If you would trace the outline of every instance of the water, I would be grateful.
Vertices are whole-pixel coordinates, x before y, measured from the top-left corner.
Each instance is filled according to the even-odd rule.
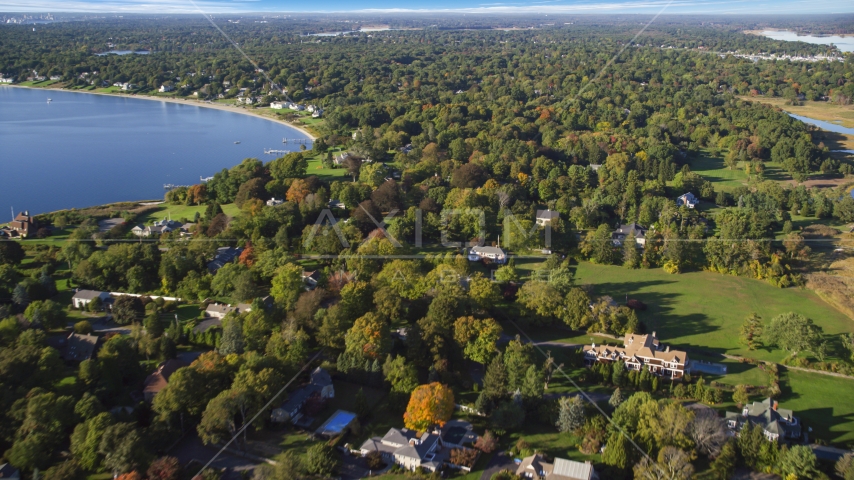
[[[276,157],[262,153],[264,149],[298,150],[299,146],[292,143],[282,144],[282,138],[307,138],[302,132],[278,123],[242,114],[194,106],[139,99],[48,90],[0,87],[0,180],[0,213],[0,221],[5,221],[10,205],[15,211],[28,210],[33,214],[74,207],[78,208],[126,200],[163,199],[163,184],[196,184],[201,176],[206,177],[237,164],[246,157],[255,157],[267,162]]]
[[[96,54],[96,56],[105,56],[113,54],[116,55],[127,55],[131,54],[144,55],[150,54],[152,52],[143,50],[138,51],[124,50],[113,50],[105,52]]]
[[[847,52],[854,52],[854,37],[849,36],[845,37],[836,35],[828,36],[814,36],[810,35],[798,36],[795,32],[787,31],[767,30],[762,32],[762,35],[776,40],[787,41],[799,41],[812,44],[820,44],[825,45],[834,44],[840,51]]]
[[[335,32],[317,33],[309,34],[308,36],[328,37],[332,37],[344,35],[364,33],[379,32],[393,30],[388,27],[370,27],[368,28],[363,28],[359,30],[343,31]]]
[[[790,113],[787,112],[790,116],[803,122],[817,126],[822,129],[828,131],[845,134],[854,135],[854,128],[849,128],[833,123],[819,120]]]

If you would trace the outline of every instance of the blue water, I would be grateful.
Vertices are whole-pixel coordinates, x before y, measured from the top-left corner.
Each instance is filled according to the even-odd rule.
[[[854,135],[854,128],[844,127],[834,123],[817,120],[809,117],[806,117],[790,113],[787,113],[792,117],[806,123],[814,125],[824,130],[838,133]]]
[[[297,150],[299,145],[282,143],[283,138],[307,138],[300,131],[278,123],[246,115],[194,106],[123,97],[0,86],[0,221],[5,221],[11,206],[17,211],[29,210],[32,214],[67,208],[78,208],[126,200],[163,199],[163,184],[194,184],[224,168],[230,167],[251,156],[269,162],[276,157],[263,154],[264,149]]]
[[[798,41],[812,44],[835,45],[841,52],[850,52],[854,51],[854,37],[848,36],[840,36],[836,35],[820,36],[805,35],[799,36],[794,32],[788,31],[780,31],[768,30],[762,32],[762,35],[776,40],[789,41]]]
[[[95,54],[98,56],[105,56],[113,54],[116,55],[126,55],[133,54],[146,55],[151,53],[150,51],[140,50],[142,51],[120,50],[113,50],[102,53]]]

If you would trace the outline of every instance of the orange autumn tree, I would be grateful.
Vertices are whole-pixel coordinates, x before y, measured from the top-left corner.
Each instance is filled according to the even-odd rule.
[[[295,179],[291,184],[286,194],[286,200],[293,202],[300,203],[304,200],[307,195],[311,193],[311,191],[307,182],[301,179]]]
[[[437,424],[441,427],[450,419],[454,409],[454,395],[450,388],[437,382],[426,385],[421,385],[412,392],[404,417],[404,423],[407,428],[419,431],[425,431],[432,425]]]

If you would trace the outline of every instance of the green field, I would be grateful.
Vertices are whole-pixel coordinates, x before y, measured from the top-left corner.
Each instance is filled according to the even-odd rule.
[[[818,374],[788,370],[781,373],[782,394],[779,398],[780,405],[795,412],[795,415],[801,418],[805,426],[812,428],[811,438],[817,438],[837,444],[854,445],[854,380]]]
[[[188,221],[192,221],[196,212],[200,213],[200,215],[204,215],[207,205],[192,206],[182,205],[173,205],[164,203],[140,216],[136,223],[147,224],[151,223],[169,216],[174,220],[179,220],[185,217]],[[223,212],[228,216],[233,217],[238,215],[240,211],[238,207],[234,204],[222,205]]]
[[[593,284],[597,295],[609,295],[622,304],[626,298],[636,298],[647,304],[648,310],[639,313],[648,331],[656,331],[662,341],[672,346],[691,347],[717,353],[744,355],[768,361],[781,361],[786,355],[783,351],[769,348],[749,351],[739,343],[739,329],[744,319],[755,311],[767,322],[776,315],[788,312],[797,312],[810,318],[829,335],[854,331],[854,321],[824,302],[812,291],[796,288],[780,289],[758,280],[707,272],[691,272],[672,276],[660,269],[642,269],[632,270],[617,266],[604,266],[583,262],[576,267],[576,284]]]

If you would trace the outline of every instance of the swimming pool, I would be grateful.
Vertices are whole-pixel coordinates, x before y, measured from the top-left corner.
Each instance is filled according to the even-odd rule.
[[[337,410],[317,431],[318,434],[333,436],[342,433],[351,423],[355,419],[357,415],[354,413],[342,410]]]

